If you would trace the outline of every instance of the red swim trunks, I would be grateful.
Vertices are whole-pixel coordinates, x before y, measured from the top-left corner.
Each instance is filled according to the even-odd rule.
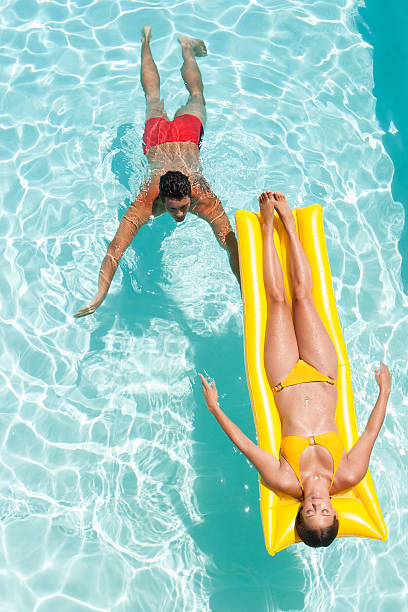
[[[143,150],[145,154],[150,147],[169,142],[194,142],[199,148],[204,132],[201,121],[196,116],[188,114],[184,114],[177,117],[172,121],[168,121],[162,117],[152,118],[146,121],[143,137]]]

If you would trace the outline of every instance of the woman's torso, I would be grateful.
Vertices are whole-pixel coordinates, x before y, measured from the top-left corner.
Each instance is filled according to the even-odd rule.
[[[335,418],[337,399],[337,390],[335,386],[324,382],[309,382],[287,387],[275,394],[275,401],[281,421],[282,436],[316,436],[330,432],[338,432]],[[314,476],[323,477],[331,481],[333,477],[334,457],[328,449],[310,439],[310,444],[305,448],[299,457],[294,456],[287,458],[281,454],[280,461],[285,463],[293,473],[294,478],[298,481],[298,476],[296,475],[291,462],[298,465],[301,481]],[[300,495],[301,490],[298,482]]]
[[[337,399],[337,390],[335,386],[324,382],[308,382],[287,387],[275,394],[275,401],[281,421],[282,436],[310,436],[337,430],[335,418]]]

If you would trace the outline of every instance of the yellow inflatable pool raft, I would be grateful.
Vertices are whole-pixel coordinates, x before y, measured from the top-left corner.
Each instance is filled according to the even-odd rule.
[[[245,355],[248,385],[256,428],[259,446],[279,458],[281,436],[280,421],[264,366],[264,343],[267,315],[267,304],[263,280],[262,220],[257,214],[240,210],[235,215],[238,239],[245,328]],[[298,234],[311,266],[313,278],[313,298],[320,316],[336,348],[339,363],[338,380],[338,401],[336,411],[336,422],[347,452],[358,438],[348,357],[339,322],[331,280],[331,276],[324,234],[322,208],[318,204],[294,211]],[[339,521],[338,537],[355,536],[386,540],[387,536],[386,528],[371,477],[368,471],[363,480],[356,486],[333,496],[332,502],[338,513]],[[294,525],[300,503],[297,499],[269,489],[260,478],[260,500],[262,521],[267,550],[272,555],[299,540]],[[276,214],[274,238],[282,266],[287,296],[291,305],[291,285],[288,260],[288,238],[280,220]]]

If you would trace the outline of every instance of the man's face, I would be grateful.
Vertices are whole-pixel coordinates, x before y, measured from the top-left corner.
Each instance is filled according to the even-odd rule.
[[[190,207],[190,196],[185,196],[181,199],[165,198],[164,203],[165,207],[167,211],[173,218],[177,222],[181,222],[184,220],[187,213]]]

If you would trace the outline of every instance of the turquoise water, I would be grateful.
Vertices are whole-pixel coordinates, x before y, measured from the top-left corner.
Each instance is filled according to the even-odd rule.
[[[406,152],[408,148],[408,116],[406,112],[406,101],[408,97],[408,83],[405,77],[408,60],[408,49],[405,43],[405,34],[408,28],[408,9],[397,0],[392,0],[386,3],[379,0],[366,0],[365,4],[360,10],[361,19],[359,25],[365,40],[373,46],[373,58],[374,94],[377,98],[376,114],[384,134],[382,138],[384,145],[393,162],[394,170],[392,185],[392,194],[395,199],[400,201],[408,212],[408,175],[406,165]],[[406,213],[404,226],[399,243],[399,248],[402,258],[402,277],[405,294],[408,294],[408,224]]]
[[[1,240],[3,256],[0,279],[1,363],[0,609],[6,611],[171,611],[402,610],[407,608],[406,548],[407,544],[407,390],[406,377],[407,299],[402,290],[399,243],[404,221],[403,206],[392,198],[393,163],[384,147],[373,92],[373,50],[360,32],[362,3],[352,0],[338,2],[277,0],[224,7],[219,1],[137,2],[1,0],[1,12]],[[260,520],[256,472],[218,429],[203,405],[196,373],[205,369],[216,378],[225,410],[250,435],[255,436],[245,379],[240,295],[226,258],[206,225],[193,217],[178,227],[164,216],[143,229],[123,259],[106,301],[94,316],[76,321],[71,315],[94,294],[100,263],[120,218],[146,172],[141,146],[145,103],[139,82],[140,26],[153,24],[152,50],[158,64],[169,113],[186,100],[179,71],[180,53],[176,33],[203,36],[210,54],[201,60],[209,117],[202,149],[203,170],[232,220],[236,208],[256,209],[256,197],[264,187],[285,191],[293,205],[323,204],[335,294],[351,363],[359,426],[364,424],[377,395],[372,370],[381,358],[392,367],[394,382],[387,419],[370,463],[389,533],[389,541],[338,540],[327,551],[293,547],[272,558],[265,551]]]

